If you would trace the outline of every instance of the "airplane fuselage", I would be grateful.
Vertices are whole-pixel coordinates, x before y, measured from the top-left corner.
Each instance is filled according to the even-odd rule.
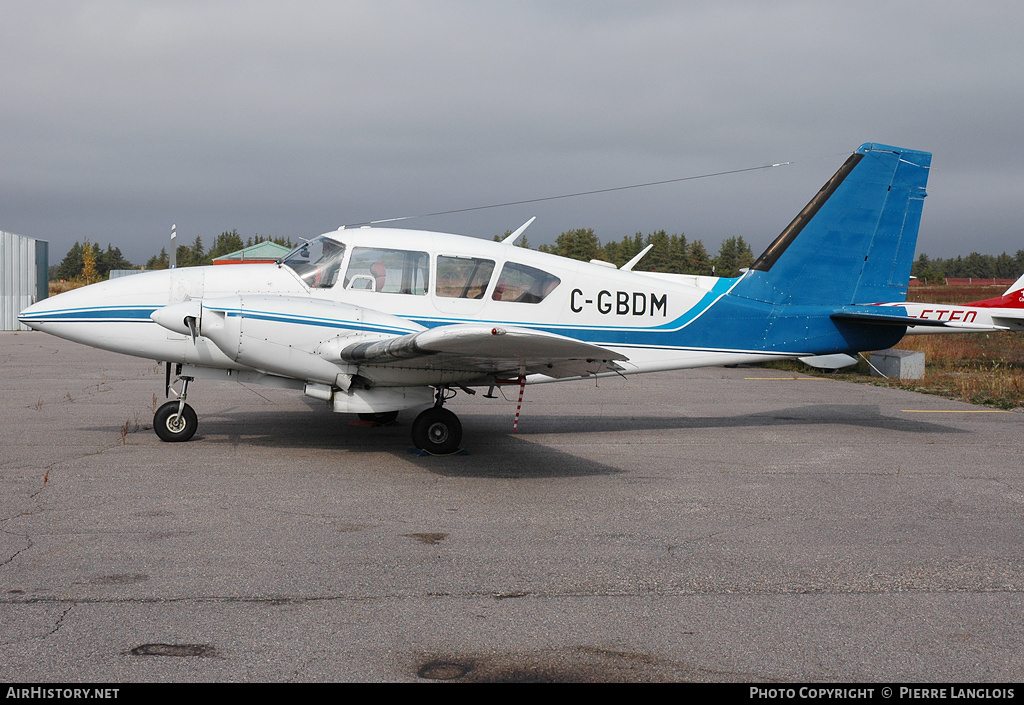
[[[419,231],[367,228],[337,231],[323,236],[344,247],[333,285],[319,286],[285,263],[196,267],[154,271],[99,283],[45,300],[25,311],[21,319],[33,328],[88,345],[130,355],[209,368],[268,371],[289,376],[247,353],[261,337],[278,341],[266,345],[297,347],[309,353],[338,335],[400,335],[434,327],[471,322],[542,330],[622,352],[621,374],[724,364],[746,363],[848,350],[851,342],[839,326],[806,307],[781,307],[748,299],[722,300],[740,279],[632,272],[468,237]],[[232,343],[219,346],[205,336],[175,332],[151,320],[155,310],[187,301],[219,301],[241,297],[249,330],[237,332],[241,354]],[[473,372],[432,371],[368,365],[361,373],[379,386],[463,382],[490,383]],[[358,256],[380,256],[421,270],[376,289],[356,273]],[[531,294],[527,288],[543,275],[550,290]],[[355,308],[343,311],[318,310],[317,304],[331,302]],[[270,306],[269,297],[284,297],[289,304],[261,312],[258,308]],[[365,322],[365,312],[387,315],[388,321]],[[457,274],[472,266],[487,271],[487,276]],[[256,327],[287,327],[290,332],[271,334]],[[454,264],[458,279],[454,288],[446,269]],[[510,285],[503,273],[519,274],[519,280]],[[546,381],[542,375],[533,375],[530,382]],[[311,373],[311,380],[329,381]],[[507,296],[509,286],[520,287]],[[339,276],[349,272],[347,283]]]

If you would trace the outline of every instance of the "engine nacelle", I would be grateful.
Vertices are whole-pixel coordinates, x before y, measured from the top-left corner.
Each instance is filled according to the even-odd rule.
[[[153,313],[152,320],[171,330],[187,335],[191,333],[190,318],[196,333],[208,339],[232,361],[265,372],[303,380],[348,388],[348,380],[357,367],[339,360],[333,351],[353,343],[404,335],[424,330],[422,326],[388,314],[347,304],[311,298],[288,296],[239,295],[211,300],[194,300],[166,306]]]
[[[150,316],[153,321],[165,328],[181,335],[190,335],[197,329],[202,310],[202,300],[189,300],[182,302],[165,306],[154,311]],[[192,326],[188,323],[191,318]]]

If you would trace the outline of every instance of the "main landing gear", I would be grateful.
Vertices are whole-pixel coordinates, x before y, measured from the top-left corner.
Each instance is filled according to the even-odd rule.
[[[431,454],[438,455],[452,454],[459,449],[462,437],[462,428],[461,423],[456,415],[442,406],[447,397],[445,388],[438,388],[435,397],[435,405],[420,413],[414,420],[411,433],[413,442],[416,447]]]
[[[154,417],[154,430],[160,439],[166,442],[181,442],[188,441],[196,432],[198,425],[197,415],[192,407],[185,403],[187,393],[188,383],[194,379],[190,377],[181,377],[182,384],[180,393],[176,392],[177,400],[167,402],[158,408]],[[167,384],[164,391],[170,390],[170,363],[167,363]]]
[[[414,446],[433,455],[451,454],[459,450],[463,434],[461,423],[456,415],[443,407],[444,402],[455,394],[454,390],[444,387],[437,387],[434,406],[420,413],[413,422],[411,433]],[[191,439],[199,426],[195,410],[186,403],[188,386],[195,378],[181,375],[181,365],[176,370],[182,385],[179,393],[171,388],[171,367],[169,362],[166,368],[165,392],[169,395],[173,391],[176,398],[161,405],[154,415],[154,430],[160,439],[166,442],[183,442]],[[394,421],[398,415],[397,411],[358,415],[361,419],[385,425]]]

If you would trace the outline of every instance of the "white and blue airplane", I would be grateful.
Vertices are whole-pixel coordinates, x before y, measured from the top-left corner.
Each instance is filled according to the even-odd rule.
[[[501,242],[441,233],[375,227],[343,228],[309,241],[275,264],[181,268],[150,272],[82,287],[33,304],[18,317],[28,327],[87,345],[167,363],[166,394],[174,367],[181,390],[155,413],[154,430],[164,441],[187,441],[197,432],[197,414],[186,402],[189,383],[198,378],[288,386],[327,403],[337,412],[356,413],[378,421],[393,420],[399,411],[426,406],[411,426],[415,446],[438,455],[458,450],[463,435],[460,420],[442,405],[457,392],[504,385],[571,380],[884,349],[901,340],[908,326],[928,325],[904,309],[931,157],[929,153],[870,143],[860,146],[748,270],[736,279],[631,271],[638,258],[618,269],[607,263],[583,262],[512,246],[526,225]]]

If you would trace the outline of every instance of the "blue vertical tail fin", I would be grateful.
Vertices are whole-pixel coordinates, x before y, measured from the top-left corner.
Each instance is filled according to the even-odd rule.
[[[730,294],[772,304],[825,304],[842,305],[899,301],[905,300],[914,255],[931,158],[931,153],[869,143],[860,146],[759,258]]]

